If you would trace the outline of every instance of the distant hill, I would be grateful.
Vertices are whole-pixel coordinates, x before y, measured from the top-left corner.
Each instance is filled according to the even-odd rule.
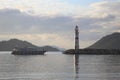
[[[87,48],[94,49],[120,49],[120,33],[114,33],[110,35],[108,35],[102,38],[98,41],[89,47]]]
[[[39,47],[39,49],[43,50],[43,49],[47,51],[59,51],[59,49],[49,46],[42,46],[44,47]]]
[[[50,46],[39,47],[35,45],[33,45],[33,44],[29,42],[16,39],[11,39],[7,41],[0,41],[0,51],[11,51],[16,47],[27,47],[38,48],[42,50],[43,49],[49,51],[60,51],[58,49]]]

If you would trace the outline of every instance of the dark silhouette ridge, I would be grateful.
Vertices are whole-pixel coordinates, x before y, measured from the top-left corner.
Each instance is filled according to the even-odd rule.
[[[0,41],[0,51],[11,51],[16,47],[20,47],[18,48],[24,47],[28,47],[37,48],[41,50],[43,50],[43,49],[47,51],[60,51],[58,49],[50,46],[37,47],[39,46],[33,45],[33,44],[29,42],[16,39],[11,39],[7,41]]]
[[[117,32],[106,36],[102,38],[98,41],[92,45],[87,48],[90,49],[120,49],[120,33]]]

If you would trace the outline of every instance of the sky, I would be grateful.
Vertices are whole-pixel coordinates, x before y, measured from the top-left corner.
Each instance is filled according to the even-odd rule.
[[[119,4],[120,6],[120,0],[0,0],[0,41],[4,40],[8,40],[14,38],[15,38],[28,41],[38,46],[40,46],[49,45],[67,49],[74,48],[74,29],[77,24],[79,28],[80,45],[80,48],[84,48],[89,46],[91,45],[100,39],[104,36],[116,32],[120,32],[120,13],[119,15],[120,11]]]

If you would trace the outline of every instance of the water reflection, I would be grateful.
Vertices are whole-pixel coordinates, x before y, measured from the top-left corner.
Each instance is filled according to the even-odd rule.
[[[75,80],[77,80],[79,77],[79,55],[74,55],[74,63],[75,75]]]
[[[103,61],[104,65],[101,66],[104,66],[103,71],[104,69],[104,73],[106,73],[105,76],[106,80],[120,80],[120,76],[119,78],[120,74],[120,56],[112,55],[108,55],[110,56],[105,56]]]

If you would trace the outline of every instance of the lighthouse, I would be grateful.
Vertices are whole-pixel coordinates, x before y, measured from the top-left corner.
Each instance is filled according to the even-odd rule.
[[[75,28],[75,50],[78,49],[79,49],[79,29],[77,25]]]

